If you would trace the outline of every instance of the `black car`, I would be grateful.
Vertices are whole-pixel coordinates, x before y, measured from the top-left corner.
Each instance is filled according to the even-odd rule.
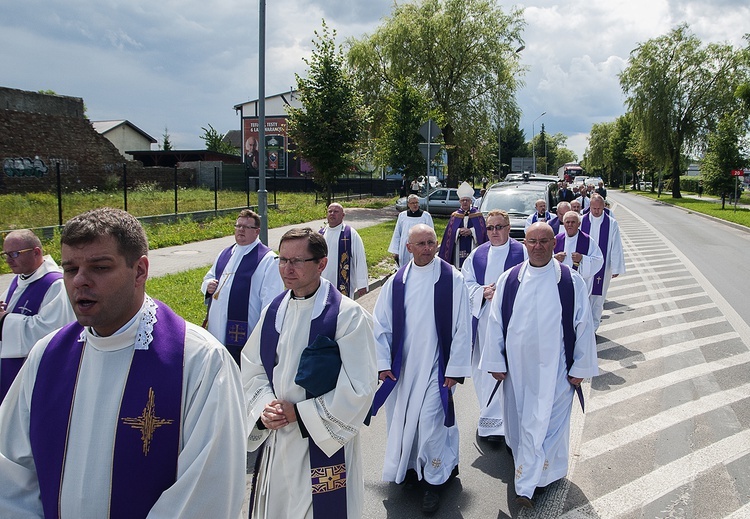
[[[479,208],[486,218],[489,211],[493,209],[499,209],[504,210],[509,214],[511,227],[510,236],[518,240],[523,240],[525,236],[525,223],[528,216],[535,212],[535,204],[537,200],[542,199],[546,201],[548,211],[554,215],[557,203],[557,195],[558,187],[557,182],[536,180],[523,182],[504,182],[495,184],[488,188]]]

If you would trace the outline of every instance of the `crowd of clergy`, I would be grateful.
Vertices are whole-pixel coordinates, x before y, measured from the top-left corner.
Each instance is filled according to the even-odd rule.
[[[418,196],[409,196],[407,210],[399,214],[389,249],[399,269],[383,285],[371,316],[354,299],[367,291],[368,279],[364,245],[356,230],[344,222],[345,208],[329,204],[322,229],[296,228],[282,236],[278,254],[260,242],[260,215],[242,209],[234,225],[235,243],[218,253],[200,288],[207,312],[202,327],[191,324],[145,293],[149,249],[141,223],[124,211],[104,207],[72,218],[63,228],[61,267],[43,253],[41,243],[31,230],[14,231],[4,238],[2,255],[16,276],[0,302],[0,517],[240,517],[245,493],[245,450],[259,450],[249,500],[251,518],[361,517],[364,501],[364,472],[359,433],[384,408],[387,432],[382,480],[419,490],[422,511],[429,515],[439,509],[441,489],[459,475],[459,434],[453,392],[471,376],[479,404],[476,431],[480,440],[505,446],[514,460],[516,505],[532,509],[537,494],[567,474],[570,418],[575,396],[584,407],[581,382],[598,374],[595,337],[610,280],[626,271],[617,221],[599,191],[575,198],[563,183],[555,216],[541,199],[527,222],[525,242],[510,238],[510,218],[502,209],[484,215],[475,208],[472,188],[465,182],[459,188],[461,206],[451,217],[439,243],[431,215],[420,208]]]

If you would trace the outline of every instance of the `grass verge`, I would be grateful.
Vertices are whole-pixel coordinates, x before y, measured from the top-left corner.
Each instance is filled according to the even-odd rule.
[[[715,198],[705,197],[701,199],[697,199],[689,197],[677,198],[678,199],[663,195],[659,198],[656,193],[640,192],[635,192],[639,195],[683,208],[696,213],[705,214],[716,218],[748,227],[750,227],[750,210],[739,207],[735,210],[734,205],[731,205],[727,202],[724,209],[721,208],[721,201]],[[741,203],[745,201],[741,198]]]

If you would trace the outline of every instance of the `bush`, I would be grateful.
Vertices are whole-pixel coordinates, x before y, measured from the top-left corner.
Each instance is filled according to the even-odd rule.
[[[702,176],[680,176],[680,184],[681,190],[686,191],[698,193],[699,182],[702,180]]]

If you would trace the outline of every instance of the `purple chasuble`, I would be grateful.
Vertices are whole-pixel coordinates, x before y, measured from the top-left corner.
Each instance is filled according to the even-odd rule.
[[[585,256],[588,255],[590,240],[589,236],[581,231],[578,231],[578,234],[576,242],[575,252]],[[567,235],[565,231],[560,233],[555,236],[555,244],[554,253],[564,252],[565,240]],[[577,271],[578,269],[578,264],[574,262],[573,265],[573,269]]]
[[[313,517],[346,517],[346,469],[345,450],[343,446],[329,458],[309,436],[309,451],[313,513]],[[273,374],[276,362],[279,333],[276,329],[275,325],[279,307],[289,291],[280,294],[270,303],[261,328],[260,355],[269,383],[273,390]],[[335,340],[337,321],[342,295],[331,285],[321,315],[311,320],[308,343],[312,344],[319,335]],[[256,483],[254,476],[250,501],[250,512],[252,512]],[[255,474],[257,474],[260,461],[257,461]],[[312,394],[306,393],[307,398],[313,398]],[[262,459],[260,454],[258,460]]]
[[[446,228],[438,253],[438,257],[453,265],[454,247],[459,246],[459,270],[472,249],[473,237],[459,237],[456,243],[456,236],[459,229],[463,227],[464,219],[467,213],[460,209],[453,213]],[[468,211],[468,222],[467,227],[475,229],[477,244],[480,245],[484,243],[488,240],[487,236],[486,225],[483,214],[473,207]]]
[[[570,370],[574,361],[574,352],[576,336],[573,320],[574,316],[575,294],[570,268],[560,262],[561,278],[557,285],[561,308],[561,320],[563,328],[563,339],[566,362],[566,371]],[[507,338],[507,330],[512,316],[513,308],[520,283],[518,277],[523,264],[519,264],[512,269],[506,281],[504,289],[501,308],[503,339]],[[582,410],[584,410],[584,402],[582,390],[579,385],[575,390],[578,396]],[[489,400],[491,400],[501,381],[498,381]],[[507,354],[506,357],[506,369],[507,367]]]
[[[337,280],[336,287],[339,292],[346,296],[350,296],[351,288],[351,261],[352,255],[351,232],[351,227],[343,223],[339,236],[337,254]],[[326,227],[320,229],[319,233],[325,235]]]
[[[259,241],[256,246],[242,258],[236,268],[227,306],[227,322],[225,328],[224,344],[239,367],[241,352],[252,330],[248,321],[249,296],[251,287],[251,281],[260,261],[271,250]],[[234,246],[229,246],[221,253],[217,261],[216,278],[220,278],[229,261]]]
[[[153,330],[153,339],[146,350],[134,350],[120,408],[118,421],[115,431],[109,519],[145,518],[162,493],[176,482],[180,442],[185,330],[185,321],[161,302],[155,301],[157,321]],[[32,395],[30,419],[30,440],[39,483],[42,504],[46,519],[59,517],[61,493],[70,420],[79,371],[86,344],[79,339],[84,327],[76,322],[64,326],[50,341],[41,359]]]
[[[62,274],[58,272],[49,272],[28,285],[22,295],[9,312],[29,316],[38,314],[40,308],[43,300],[48,290],[55,281],[62,278]],[[12,383],[15,379],[25,360],[25,356],[15,358],[3,358],[0,362],[0,403],[3,401]],[[10,301],[14,293],[18,286],[18,276],[15,276],[12,280],[8,290],[6,301]]]
[[[452,311],[453,307],[452,286],[452,265],[437,258],[440,263],[441,272],[438,280],[434,287],[434,312],[438,342],[438,377],[441,399],[445,415],[444,425],[449,428],[455,424],[455,416],[452,393],[449,388],[443,386],[446,370],[449,360],[452,341]],[[392,312],[393,320],[391,350],[391,371],[397,380],[386,378],[378,389],[374,398],[372,409],[373,417],[385,402],[400,378],[403,358],[403,350],[405,325],[405,283],[403,282],[406,265],[397,272],[393,282],[392,303]]]
[[[608,252],[608,245],[610,226],[610,217],[605,214],[602,215],[603,220],[600,227],[598,240],[598,244],[604,259],[601,269],[594,275],[594,282],[592,290],[592,295],[603,296],[604,277],[606,269]],[[581,227],[581,231],[589,235],[591,227],[591,215],[587,214],[582,220]]]
[[[561,222],[560,221],[559,217],[556,216],[547,222],[552,228],[555,235],[557,235],[560,231],[559,232]]]

